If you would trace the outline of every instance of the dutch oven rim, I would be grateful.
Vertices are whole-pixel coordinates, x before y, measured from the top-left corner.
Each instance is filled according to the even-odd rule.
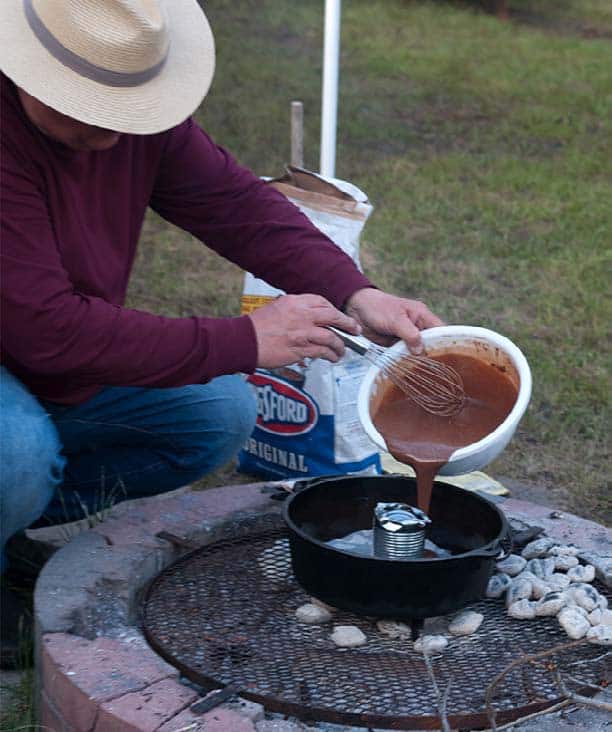
[[[302,539],[315,545],[323,550],[343,555],[353,559],[386,563],[408,563],[421,564],[445,562],[450,562],[467,558],[481,558],[492,559],[497,557],[497,561],[501,561],[511,554],[512,550],[511,531],[508,521],[503,511],[493,502],[488,500],[474,491],[471,491],[443,480],[434,480],[434,483],[442,483],[460,491],[464,491],[473,498],[484,503],[495,512],[500,520],[501,526],[498,536],[481,547],[447,557],[426,557],[406,559],[401,559],[359,555],[346,550],[331,546],[327,542],[317,539],[300,528],[289,515],[292,503],[303,493],[308,490],[326,483],[334,483],[352,480],[368,480],[393,478],[398,479],[416,480],[410,476],[398,473],[379,475],[343,475],[323,476],[301,479],[296,481],[292,491],[283,503],[282,516],[287,527]],[[503,546],[504,542],[510,545],[506,550]]]

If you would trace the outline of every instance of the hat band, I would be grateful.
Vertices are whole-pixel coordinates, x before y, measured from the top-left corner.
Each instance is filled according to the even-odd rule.
[[[159,74],[167,59],[167,52],[159,62],[150,68],[136,72],[119,72],[99,67],[65,47],[55,38],[43,23],[32,4],[32,0],[23,0],[26,19],[31,29],[46,50],[55,58],[64,65],[81,76],[102,84],[115,87],[131,87],[143,84],[154,78]]]

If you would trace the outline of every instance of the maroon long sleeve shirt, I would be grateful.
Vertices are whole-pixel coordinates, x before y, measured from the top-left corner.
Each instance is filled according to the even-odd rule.
[[[210,139],[191,119],[167,132],[148,136],[122,135],[115,147],[103,152],[75,152],[44,136],[26,117],[12,82],[1,76],[1,328],[3,363],[39,397],[64,404],[81,403],[106,385],[166,387],[203,382],[222,374],[254,371],[257,358],[256,336],[249,317],[212,318],[204,317],[170,318],[123,307],[129,278],[147,205],[171,222],[188,231],[224,257],[287,292],[322,294],[339,308],[353,292],[370,284],[347,257],[281,194],[265,184]]]

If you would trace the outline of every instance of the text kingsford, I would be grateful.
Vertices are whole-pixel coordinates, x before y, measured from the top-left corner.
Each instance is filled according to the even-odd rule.
[[[249,382],[255,387],[258,413],[257,424],[261,429],[275,434],[292,435],[302,434],[311,430],[316,423],[318,415],[318,410],[315,403],[307,394],[284,381],[273,376],[256,373],[249,376]]]

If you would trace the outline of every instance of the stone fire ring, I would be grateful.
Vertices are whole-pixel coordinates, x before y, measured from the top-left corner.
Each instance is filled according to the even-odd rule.
[[[278,720],[267,721],[263,706],[246,700],[226,703],[201,716],[190,712],[190,706],[199,696],[191,687],[179,682],[179,671],[160,658],[147,644],[138,626],[138,612],[146,583],[177,558],[182,551],[155,536],[159,531],[166,531],[202,545],[224,538],[224,526],[238,519],[279,513],[281,506],[262,491],[263,483],[230,486],[198,492],[187,491],[118,505],[103,522],[79,534],[49,558],[38,580],[34,596],[40,728],[57,732],[177,732],[181,730],[213,732],[290,732],[298,728],[294,722]],[[552,519],[551,508],[508,498],[500,504],[507,516],[544,527],[546,534],[598,555],[598,570],[610,582],[612,574],[612,532],[602,526],[567,513]]]

